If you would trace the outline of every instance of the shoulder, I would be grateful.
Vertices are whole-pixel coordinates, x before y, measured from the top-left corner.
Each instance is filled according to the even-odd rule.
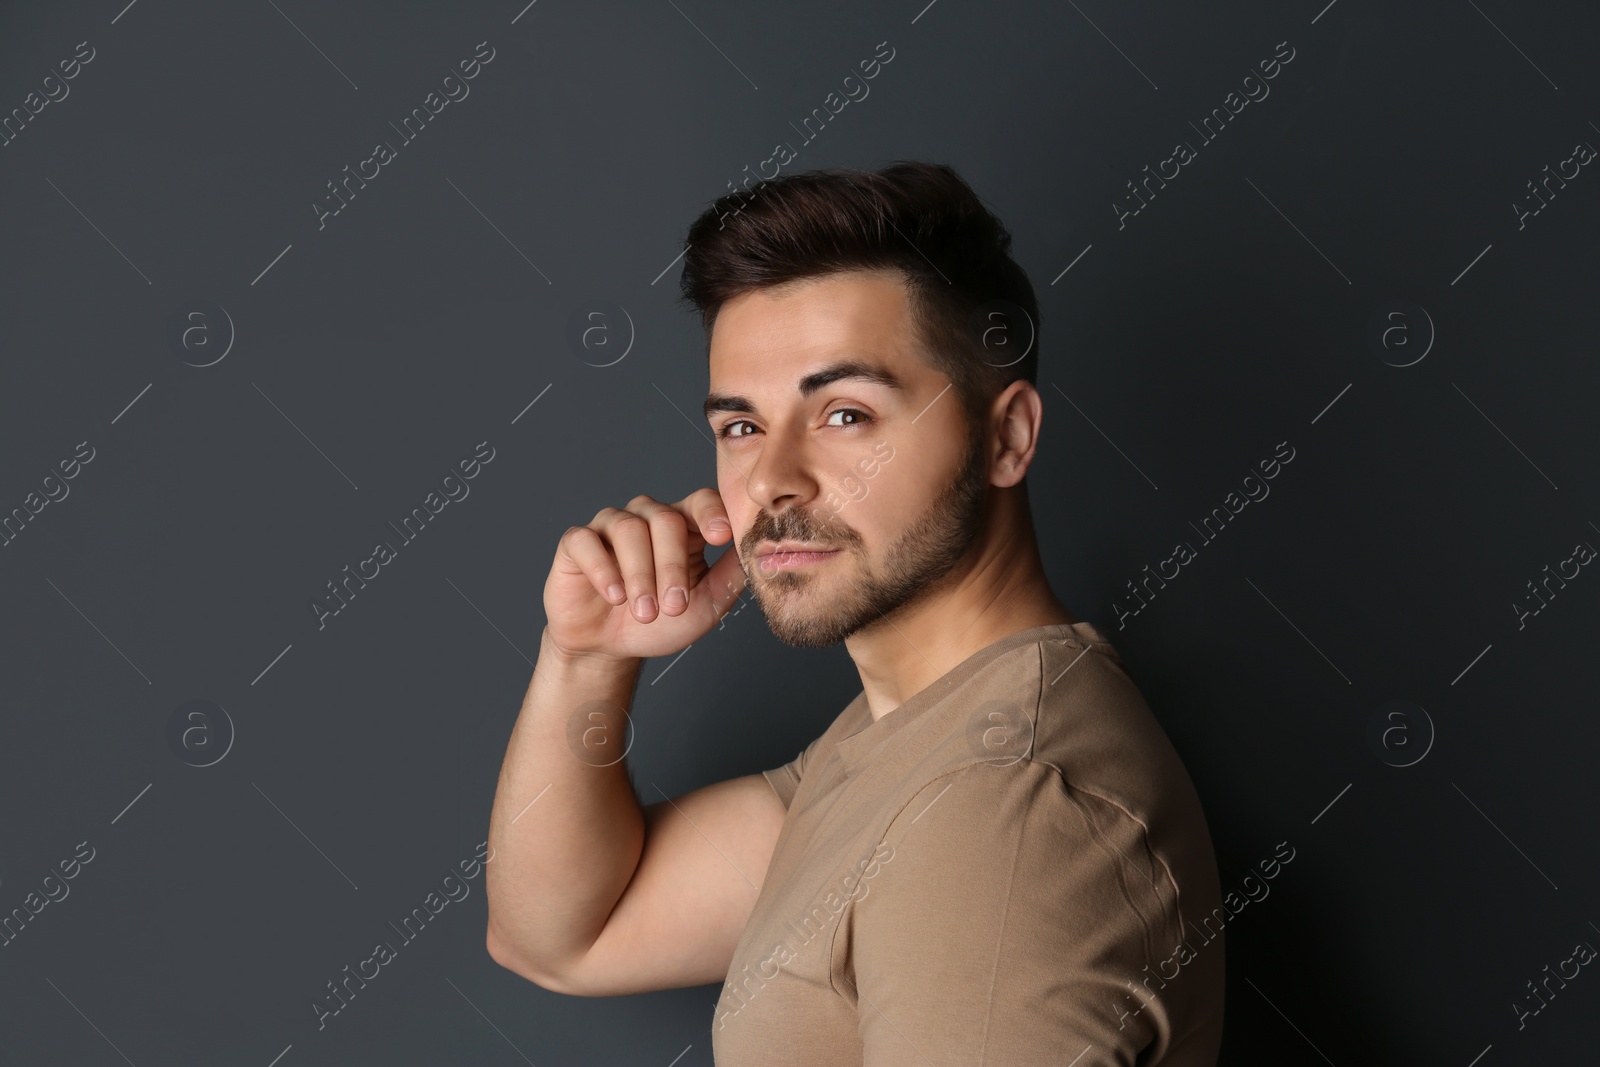
[[[1183,766],[1166,734],[1111,644],[1074,634],[1065,634],[1019,645],[998,656],[970,678],[961,692],[938,708],[945,760],[940,772],[978,761],[1005,765],[1024,758],[1053,767],[1067,785],[1120,798],[1130,810],[1140,807],[1143,794],[1161,790]]]
[[[1145,823],[1113,799],[1071,785],[1054,766],[1025,758],[1010,763],[974,762],[942,774],[915,791],[891,821],[876,854],[882,868],[875,899],[862,901],[864,919],[910,930],[922,923],[959,916],[981,926],[977,909],[1000,909],[990,919],[1028,937],[1042,937],[1045,927],[1082,945],[1129,939],[1141,953],[1165,949],[1182,938],[1178,877],[1153,847]]]
[[[1169,904],[1180,886],[1198,904],[1220,895],[1214,854],[1202,806],[1187,770],[1141,693],[1110,646],[1069,637],[1036,641],[1007,651],[974,676],[957,698],[944,702],[924,744],[930,746],[901,788],[903,803],[891,826],[909,842],[919,835],[941,834],[940,847],[998,861],[1005,849],[1052,849],[1056,856],[1100,854]]]
[[[884,840],[899,847],[928,847],[930,854],[949,859],[1012,859],[1020,849],[1047,850],[1056,860],[1066,860],[1085,850],[1111,851],[1147,866],[1151,858],[1146,821],[1126,805],[1096,789],[1070,782],[1054,764],[1026,757],[966,761],[927,780],[908,785],[887,822]]]

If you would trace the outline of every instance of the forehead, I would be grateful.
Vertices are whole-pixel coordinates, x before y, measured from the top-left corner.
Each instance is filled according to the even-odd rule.
[[[908,379],[925,369],[916,355],[921,346],[912,316],[908,292],[898,271],[876,270],[843,272],[748,292],[726,302],[718,313],[710,342],[709,372],[712,391],[754,391],[765,386],[792,389],[807,366],[845,356],[864,357],[891,367]]]

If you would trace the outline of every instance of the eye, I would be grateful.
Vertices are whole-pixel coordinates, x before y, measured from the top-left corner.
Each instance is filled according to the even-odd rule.
[[[852,416],[852,421],[847,423],[829,422],[828,425],[839,427],[854,426],[873,421],[871,417],[858,409],[840,408],[829,413],[827,419],[832,420],[834,416],[847,415]],[[754,426],[746,420],[732,420],[717,430],[716,436],[721,440],[726,440],[751,436],[751,433],[738,432],[737,427],[750,427],[754,432]]]
[[[836,423],[830,423],[830,425],[860,425],[864,422],[868,422],[872,421],[871,417],[857,409],[841,408],[830,412],[827,418],[832,420],[833,416],[848,414],[856,417],[854,421],[848,424]]]

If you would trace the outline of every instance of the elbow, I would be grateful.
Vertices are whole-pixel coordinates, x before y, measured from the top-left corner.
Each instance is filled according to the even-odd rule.
[[[523,978],[547,988],[551,988],[551,982],[546,976],[532,968],[518,950],[513,939],[505,936],[491,917],[487,926],[486,935],[486,949],[492,960],[500,966]]]
[[[486,937],[486,950],[493,961],[500,966],[521,975],[521,970],[505,940],[500,936],[492,920],[487,926]]]
[[[568,995],[585,995],[566,979],[551,970],[534,966],[517,951],[514,942],[502,935],[491,919],[486,929],[486,950],[495,963],[524,979],[548,991]]]

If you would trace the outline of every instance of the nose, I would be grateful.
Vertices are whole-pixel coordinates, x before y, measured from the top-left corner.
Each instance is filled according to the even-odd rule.
[[[746,471],[746,490],[751,500],[770,515],[788,509],[803,509],[814,500],[821,485],[811,472],[805,448],[799,438],[770,426],[767,436],[753,462]]]

